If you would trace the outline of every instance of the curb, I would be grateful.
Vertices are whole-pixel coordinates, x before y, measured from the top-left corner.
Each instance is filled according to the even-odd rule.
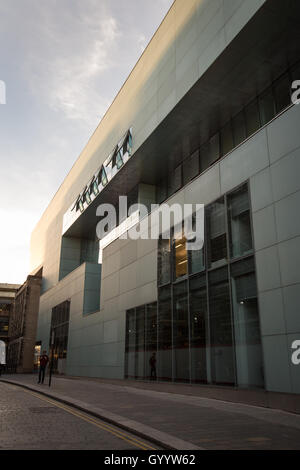
[[[151,427],[99,408],[90,406],[86,403],[57,394],[55,392],[49,393],[40,390],[38,387],[32,386],[15,381],[0,378],[0,383],[2,382],[35,392],[84,412],[88,414],[120,428],[146,440],[167,450],[180,450],[184,451],[197,450],[205,450],[205,449],[166,433],[155,429]]]

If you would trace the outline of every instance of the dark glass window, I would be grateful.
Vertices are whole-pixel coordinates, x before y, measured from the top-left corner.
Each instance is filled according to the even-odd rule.
[[[207,209],[207,216],[208,238],[208,248],[210,264],[213,267],[215,263],[227,260],[227,247],[226,226],[225,205],[224,198],[223,198],[211,205]]]
[[[228,274],[228,269],[226,267],[209,274],[209,297],[210,319],[211,358],[211,379],[213,383],[232,385],[235,383],[234,365],[234,358],[233,335],[231,313]]]
[[[234,146],[238,146],[241,143],[246,139],[246,128],[244,111],[242,111],[234,117],[232,121],[233,134],[234,140]]]
[[[146,306],[146,356],[145,360],[146,372],[146,377],[153,379],[155,379],[157,374],[155,369],[155,375],[153,370],[151,378],[151,369],[150,360],[154,352],[156,355],[157,349],[157,304],[156,302]]]
[[[260,118],[259,113],[258,102],[256,99],[252,102],[245,108],[246,124],[247,135],[248,137],[255,133],[261,126],[260,123]]]
[[[108,182],[107,175],[104,167],[102,167],[99,174],[98,181],[99,185],[101,183],[104,188]]]
[[[291,86],[290,79],[288,73],[286,73],[274,83],[274,91],[276,103],[276,112],[279,113],[290,105],[291,105]]]
[[[189,268],[189,274],[195,274],[200,272],[204,270],[205,266],[205,262],[204,247],[200,250],[189,250],[188,252]],[[195,214],[193,214],[193,231],[195,232],[196,228],[195,224],[196,224]]]
[[[207,383],[207,367],[206,363],[207,359],[206,357],[207,353],[206,349],[208,346],[207,336],[208,330],[207,305],[206,275],[194,277],[190,280],[190,337],[191,359],[191,379],[193,383]]]
[[[163,179],[158,183],[156,190],[156,199],[158,204],[160,204],[164,202],[167,198],[168,197],[167,190],[167,178]]]
[[[252,258],[231,265],[232,302],[233,306],[235,340],[237,379],[237,385],[241,387],[248,387],[250,386],[263,387],[264,383],[263,370],[263,365],[261,341],[257,294],[254,261]]]
[[[182,168],[180,164],[178,167],[169,174],[168,183],[168,196],[171,196],[176,192],[182,187]]]
[[[66,359],[67,355],[68,337],[69,326],[70,308],[70,301],[65,301],[52,309],[49,350],[50,350],[53,361],[53,370],[61,372],[60,367],[63,367],[63,363],[58,361],[61,360]],[[54,341],[52,342],[52,336]]]
[[[223,156],[230,152],[234,147],[233,133],[231,120],[221,131],[221,151]]]
[[[135,378],[135,309],[127,310],[126,317],[126,336],[125,357],[125,378]]]
[[[259,97],[259,102],[260,114],[261,122],[262,126],[266,124],[272,120],[274,118],[275,114],[275,105],[272,87],[271,87]]]
[[[194,178],[199,174],[199,151],[197,151],[194,153],[188,158],[183,162],[183,184],[185,185],[187,184]]]
[[[251,227],[250,208],[248,189],[247,185],[246,185],[230,194],[227,199],[228,205],[229,236],[230,254],[231,258],[241,257],[242,256],[251,253],[253,248]]]
[[[171,291],[170,287],[159,288],[158,297],[158,354],[158,378],[161,380],[172,380],[172,314]]]
[[[0,316],[0,338],[1,336],[3,337],[8,335],[9,323],[9,317],[4,316]]]
[[[173,294],[173,346],[174,380],[179,381],[183,381],[190,382],[189,357],[189,331],[188,308],[188,300],[187,281],[174,285]]]
[[[160,238],[158,244],[158,284],[163,285],[169,283],[171,280],[171,242],[168,238],[167,240]]]
[[[294,81],[295,80],[300,80],[300,62],[298,62],[298,63],[294,65],[291,71],[292,80]]]
[[[145,378],[145,306],[143,306],[136,308],[136,333],[135,354],[136,352],[135,361],[136,361],[135,366],[135,374],[136,378]]]
[[[203,171],[208,168],[220,158],[220,135],[221,134],[217,133],[206,143],[201,147],[200,152],[200,163],[201,171]]]

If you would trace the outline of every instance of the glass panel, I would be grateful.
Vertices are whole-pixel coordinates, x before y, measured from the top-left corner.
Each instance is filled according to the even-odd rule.
[[[234,146],[237,146],[241,143],[246,139],[246,131],[245,118],[244,111],[241,111],[238,115],[233,118],[232,122],[233,130],[234,142]]]
[[[288,73],[287,72],[284,76],[277,80],[274,84],[274,91],[276,102],[276,112],[279,113],[290,105],[291,105],[291,85]]]
[[[159,298],[158,321],[158,379],[163,380],[172,381],[172,314],[171,295],[171,291],[170,287],[165,287],[160,289],[159,290]]]
[[[169,174],[168,183],[168,196],[171,196],[176,192],[182,187],[182,169],[181,165]]]
[[[156,356],[157,352],[157,303],[153,303],[146,306],[146,357],[145,361],[146,367],[146,378],[155,380],[157,376],[157,372],[156,367],[157,360]]]
[[[234,385],[235,381],[234,372],[234,349],[233,345],[231,313],[229,288],[227,267],[209,274],[209,297],[210,319],[211,358],[211,366],[212,382],[218,384]]]
[[[174,264],[174,278],[175,280],[179,278],[188,274],[188,260],[186,246],[186,238],[184,237],[182,227],[177,230],[175,230],[173,238],[173,242]]]
[[[128,311],[127,310],[126,319],[126,336],[125,357],[125,378],[135,378],[135,310],[133,309]]]
[[[160,237],[158,245],[158,285],[163,285],[169,283],[171,280],[171,244],[170,240],[165,240]]]
[[[223,156],[230,152],[234,147],[234,145],[232,127],[231,120],[221,131],[221,145],[222,149],[221,151]]]
[[[183,162],[183,184],[185,185],[187,184],[194,178],[199,174],[199,151],[196,151],[195,153],[188,158]]]
[[[300,62],[299,62],[293,66],[291,74],[292,75],[292,79],[295,80],[300,80]]]
[[[232,264],[231,273],[232,298],[233,306],[236,357],[237,373],[237,385],[240,387],[250,387],[248,386],[264,387],[263,363],[261,341],[258,306],[256,284],[256,280],[254,271],[254,259]]]
[[[188,309],[188,302],[187,281],[179,284],[174,285],[173,296],[173,346],[174,380],[177,381],[190,382],[189,352],[189,332]]]
[[[135,359],[135,374],[136,378],[144,378],[145,374],[145,306],[136,308],[136,341],[135,346],[136,346],[135,350],[136,354]]]
[[[225,203],[223,198],[208,207],[207,211],[209,239],[208,244],[209,259],[212,267],[221,261],[224,262],[227,258],[227,245],[226,228],[225,207]]]
[[[216,161],[220,158],[220,138],[219,133],[217,133],[206,143],[201,147],[200,152],[200,163],[201,171],[203,171],[208,168]]]
[[[266,124],[272,120],[274,118],[275,114],[275,106],[272,88],[269,88],[266,92],[261,95],[259,99],[260,114],[261,122],[262,126]]]
[[[242,188],[229,195],[227,200],[228,202],[228,212],[230,253],[231,258],[241,257],[242,256],[251,253],[253,249],[251,226],[250,209],[248,191],[247,186],[243,186]]]
[[[201,250],[189,250],[188,254],[189,260],[189,273],[191,274],[195,274],[204,270],[205,266],[204,253],[204,248]],[[196,221],[195,218],[195,214],[193,214],[193,230],[195,233],[196,229],[195,225]]]
[[[120,149],[117,154],[116,159],[116,164],[118,169],[120,169],[122,167],[123,163],[122,153],[122,149]]]
[[[157,193],[156,195],[157,203],[160,204],[167,199],[167,181],[166,179],[162,179],[157,186]]]
[[[206,275],[194,278],[190,280],[190,327],[191,367],[191,379],[193,383],[207,383],[207,378],[207,361],[208,358],[206,352],[207,342],[207,302],[206,279]]]
[[[251,136],[254,133],[261,127],[260,122],[260,118],[259,114],[258,103],[256,99],[245,108],[246,124],[247,136]]]

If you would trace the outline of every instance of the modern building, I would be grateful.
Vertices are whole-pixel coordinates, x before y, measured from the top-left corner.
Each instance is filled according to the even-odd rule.
[[[21,285],[15,284],[0,283],[0,341],[4,341],[7,345],[9,338],[9,323],[11,315],[13,309],[13,305],[16,293]]]
[[[292,82],[300,79],[300,4],[298,0],[176,0],[97,128],[38,223],[32,235],[31,248],[32,269],[43,268],[37,339],[45,349],[53,348],[57,369],[71,375],[112,378],[149,379],[151,374],[149,359],[156,352],[156,380],[218,385],[290,394],[292,398],[300,392],[300,367],[292,363],[292,343],[300,338],[300,106],[291,103]],[[119,239],[120,230],[138,223],[139,219],[119,211],[119,228],[112,231],[101,240],[100,254],[96,228],[102,216],[96,210],[102,203],[117,206],[120,195],[128,197],[130,203],[157,204],[205,204],[205,243],[201,250],[188,252],[182,228],[174,227],[169,239]]]
[[[34,368],[36,340],[39,306],[41,290],[42,274],[42,270],[40,269],[33,275],[28,276],[24,284],[20,286],[16,292],[10,316],[8,333],[9,339],[7,350],[7,369],[12,372],[23,373],[31,373]]]

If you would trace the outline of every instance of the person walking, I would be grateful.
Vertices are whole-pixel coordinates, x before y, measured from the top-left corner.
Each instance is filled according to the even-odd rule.
[[[39,375],[39,379],[38,384],[43,384],[44,382],[46,368],[49,361],[49,357],[47,355],[47,351],[44,350],[42,355],[40,357],[40,362]]]
[[[152,379],[156,380],[156,353],[154,352],[150,358],[149,363],[151,370],[151,379],[154,378]]]

